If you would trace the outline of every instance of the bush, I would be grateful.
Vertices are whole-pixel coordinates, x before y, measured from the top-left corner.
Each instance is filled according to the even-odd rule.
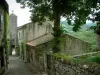
[[[100,63],[100,56],[93,56],[91,58],[90,56],[87,60],[90,62],[93,62]]]
[[[67,61],[71,61],[72,60],[72,56],[71,55],[67,55],[58,53],[55,53],[52,55],[59,59],[62,59]]]

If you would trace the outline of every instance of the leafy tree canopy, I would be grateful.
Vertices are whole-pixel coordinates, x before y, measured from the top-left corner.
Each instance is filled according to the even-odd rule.
[[[67,19],[69,24],[70,24],[72,19],[75,23],[74,22],[74,26],[73,30],[75,31],[79,29],[80,25],[85,23],[88,15],[91,13],[95,12],[90,10],[93,10],[90,8],[97,8],[97,5],[100,1],[100,0],[16,0],[17,2],[22,4],[24,8],[25,6],[29,7],[32,14],[31,15],[31,19],[33,22],[37,22],[41,23],[45,21],[46,21],[46,17],[47,17],[51,20],[54,20],[54,15],[56,15],[56,13],[59,13],[60,17],[61,16],[67,17],[65,18]]]
[[[54,22],[54,29],[53,27],[54,33],[53,32],[54,40],[54,46],[53,48],[54,52],[59,52],[60,50],[60,38],[63,32],[61,28],[60,27],[60,18],[61,16],[66,17],[67,20],[70,25],[72,20],[74,21],[74,25],[73,30],[76,31],[80,28],[80,25],[85,23],[87,18],[88,18],[88,16],[91,12],[92,9],[96,9],[98,4],[100,1],[100,0],[16,0],[17,2],[22,4],[24,8],[25,7],[27,7],[25,6],[29,7],[32,14],[31,15],[31,19],[34,23],[37,22],[41,23],[47,20],[45,19],[48,18],[49,20],[53,20]]]

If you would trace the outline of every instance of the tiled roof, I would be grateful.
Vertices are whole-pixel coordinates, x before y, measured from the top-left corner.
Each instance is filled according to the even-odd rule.
[[[46,42],[51,41],[53,38],[52,34],[45,34],[41,36],[33,39],[33,40],[27,42],[27,45],[34,46],[45,43]]]

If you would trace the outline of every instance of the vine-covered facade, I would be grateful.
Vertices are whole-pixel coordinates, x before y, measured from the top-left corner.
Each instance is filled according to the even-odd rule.
[[[3,1],[0,1],[0,75],[6,70],[8,62],[8,39],[7,35],[8,37],[8,31],[7,33],[8,29],[8,13],[9,15],[8,11],[9,13],[8,8],[9,8],[7,2],[5,0],[1,0]]]

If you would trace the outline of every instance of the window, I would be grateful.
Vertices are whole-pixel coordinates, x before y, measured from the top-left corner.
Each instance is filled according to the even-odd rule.
[[[22,39],[24,39],[24,31],[23,29]]]
[[[19,39],[21,39],[20,36],[20,31],[19,34]]]

